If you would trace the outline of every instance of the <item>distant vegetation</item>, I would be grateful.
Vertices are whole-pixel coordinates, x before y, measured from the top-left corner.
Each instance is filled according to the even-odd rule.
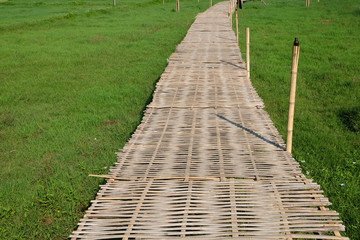
[[[286,132],[291,63],[291,49],[295,37],[299,37],[300,45],[300,53],[296,100],[293,151],[294,156],[301,164],[303,172],[320,184],[333,205],[331,208],[338,211],[347,228],[346,233],[351,239],[359,239],[360,233],[360,60],[360,2],[351,0],[336,1],[330,0],[311,1],[309,7],[305,7],[305,1],[279,0],[265,0],[266,5],[258,1],[244,3],[244,9],[240,11],[240,47],[245,55],[245,27],[250,27],[251,35],[251,80],[265,103],[266,108],[279,131],[286,138]]]
[[[11,0],[0,3],[0,202],[0,239],[66,239],[75,227],[97,192],[99,184],[104,183],[102,179],[88,177],[88,174],[100,174],[107,173],[109,167],[116,161],[115,152],[124,145],[141,120],[142,112],[151,97],[154,85],[166,66],[166,60],[175,49],[176,45],[182,40],[198,12],[203,11],[208,7],[209,1],[181,0],[181,13],[175,13],[176,1],[165,0],[164,6],[161,0],[118,0],[116,8],[112,6],[112,1],[96,0],[77,1],[71,0],[50,0],[42,1]]]

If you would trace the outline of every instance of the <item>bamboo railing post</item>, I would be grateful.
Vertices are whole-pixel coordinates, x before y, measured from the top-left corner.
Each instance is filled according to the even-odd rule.
[[[116,6],[116,0],[113,0],[113,6]]]
[[[246,29],[246,62],[247,76],[249,80],[250,78],[250,31],[248,26]]]
[[[229,0],[228,9],[228,17],[230,20],[230,11],[231,13],[230,9],[230,5],[231,5]]]
[[[306,0],[306,5],[308,8],[310,4],[310,0]]]
[[[212,7],[212,0],[208,0],[211,2],[209,2],[209,6]]]
[[[300,48],[298,39],[296,37],[295,39],[292,51],[292,63],[291,78],[290,89],[289,106],[288,121],[287,132],[286,151],[290,153],[292,152],[292,142],[293,130],[294,114],[295,100],[296,86],[297,72],[298,66],[299,52]]]
[[[230,26],[232,26],[232,0],[230,0]]]
[[[239,37],[238,22],[238,13],[237,9],[238,9],[236,6],[236,40],[238,45],[239,43]]]
[[[180,6],[179,0],[177,0],[176,3],[176,12],[179,12],[180,11],[180,7],[179,4]]]

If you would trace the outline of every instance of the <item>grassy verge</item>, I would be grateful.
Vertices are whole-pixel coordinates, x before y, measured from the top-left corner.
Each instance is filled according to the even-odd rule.
[[[5,2],[0,2],[0,56],[0,166],[0,239],[65,239],[71,232],[95,195],[102,180],[86,175],[106,173],[108,167],[116,161],[114,152],[123,146],[140,121],[144,107],[149,100],[155,84],[166,65],[166,60],[185,35],[196,14],[208,8],[208,2],[182,0],[180,13],[175,13],[175,2],[142,0],[136,1],[119,1],[117,7],[111,7],[112,1],[89,0],[85,1],[24,1],[10,0]]]
[[[304,172],[322,186],[326,195],[334,205],[330,208],[338,211],[347,228],[346,235],[353,239],[359,239],[360,233],[360,92],[360,72],[359,67],[360,45],[358,38],[360,31],[360,2],[348,0],[340,1],[330,0],[317,2],[312,0],[309,8],[305,7],[305,1],[271,0],[265,5],[259,1],[248,2],[244,3],[244,9],[240,11],[240,48],[245,50],[245,27],[250,27],[251,33],[251,75],[252,81],[258,92],[265,102],[266,108],[281,134],[286,137],[286,131],[289,87],[291,66],[291,50],[294,37],[298,37],[301,43],[295,116],[293,152],[296,159],[300,162]]]

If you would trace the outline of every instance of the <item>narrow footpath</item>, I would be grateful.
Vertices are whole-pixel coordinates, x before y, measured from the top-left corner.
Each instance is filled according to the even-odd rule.
[[[71,234],[70,239],[171,239],[175,238],[198,239],[346,239],[339,234],[344,228],[336,212],[327,208],[331,203],[323,195],[320,187],[302,174],[298,164],[284,149],[284,144],[268,115],[263,109],[263,103],[247,77],[244,63],[228,18],[228,2],[221,2],[197,16],[187,35],[168,60],[168,65],[156,87],[152,102],[147,107],[142,122],[129,141],[118,155],[118,160],[107,176],[107,183],[102,186],[97,196],[78,225],[78,229]]]

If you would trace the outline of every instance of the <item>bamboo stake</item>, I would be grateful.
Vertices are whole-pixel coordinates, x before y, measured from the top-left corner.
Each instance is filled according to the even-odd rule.
[[[116,0],[113,0],[113,6],[116,6]]]
[[[310,0],[306,0],[306,5],[308,8],[310,4]]]
[[[179,12],[180,11],[180,7],[179,4],[180,6],[179,0],[177,0],[176,5],[176,12]]]
[[[209,5],[211,8],[212,6],[212,0],[210,0]]]
[[[230,24],[232,27],[232,0],[230,0]]]
[[[294,111],[295,103],[296,83],[298,65],[299,53],[300,48],[298,39],[296,37],[295,39],[292,52],[292,63],[291,80],[290,89],[289,106],[288,121],[287,132],[287,136],[286,151],[290,153],[292,152],[292,141],[293,131]]]
[[[230,20],[230,15],[231,9],[230,11],[231,5],[230,1],[229,0],[228,9],[228,16]]]
[[[236,7],[236,40],[238,45],[239,43],[239,36],[238,21],[238,12]]]
[[[247,76],[250,80],[250,31],[248,27],[246,29],[246,66],[247,72]]]

